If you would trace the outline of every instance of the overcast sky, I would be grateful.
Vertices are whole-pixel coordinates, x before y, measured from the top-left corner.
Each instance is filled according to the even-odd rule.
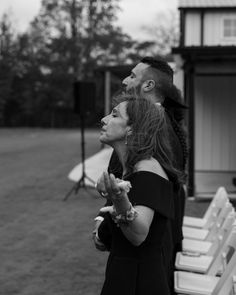
[[[164,10],[177,9],[177,4],[178,0],[120,0],[120,5],[123,10],[119,13],[119,17],[118,24],[123,27],[124,32],[129,34],[134,38],[140,39],[144,36],[144,32],[140,29],[144,25],[151,25],[154,21],[157,13]],[[38,12],[40,7],[41,0],[0,0],[0,17],[3,12],[10,10],[12,14],[15,21],[16,26],[20,31],[24,31],[27,27],[28,24],[32,19]]]

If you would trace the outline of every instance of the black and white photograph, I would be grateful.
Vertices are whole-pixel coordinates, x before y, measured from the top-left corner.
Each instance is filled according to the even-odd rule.
[[[0,0],[0,261],[0,295],[236,295],[236,39],[236,0]]]

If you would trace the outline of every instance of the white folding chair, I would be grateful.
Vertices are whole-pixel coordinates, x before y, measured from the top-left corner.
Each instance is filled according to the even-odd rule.
[[[228,196],[226,191],[224,187],[219,187],[217,191],[203,217],[201,218],[194,217],[188,216],[184,216],[183,221],[183,225],[186,226],[199,228],[208,229],[208,228],[212,222],[217,216],[219,211],[223,205],[228,199]]]
[[[217,273],[221,269],[220,264],[220,261],[214,263],[217,259],[218,255],[223,252],[227,245],[231,235],[234,227],[236,227],[235,215],[235,211],[234,211],[228,215],[223,224],[218,234],[217,240],[219,240],[218,245],[219,245],[217,249],[215,249],[215,253],[212,253],[212,255],[207,255],[195,254],[180,252],[177,253],[175,261],[175,266],[177,270],[183,270],[192,272],[212,274],[215,267]],[[217,263],[219,263],[219,265],[217,268]]]
[[[184,238],[200,240],[212,241],[216,235],[230,211],[232,211],[233,207],[229,200],[227,200],[225,204],[223,206],[215,220],[212,220],[211,224],[209,225],[209,229],[201,229],[185,226],[182,227],[183,233]]]
[[[215,241],[217,237],[217,233],[222,225],[222,223],[230,212],[230,211],[234,210],[231,203],[228,200],[223,207],[221,211],[218,216],[218,219],[214,222],[212,226],[213,228],[212,232],[209,232],[209,240],[203,240],[205,241],[194,239],[184,238],[182,243],[183,247],[183,252],[196,252],[198,253],[207,255],[207,254],[211,255],[215,250],[216,246]]]
[[[209,275],[222,275],[228,261],[229,261],[235,250],[235,247],[232,247],[232,241],[234,238],[235,233],[236,229],[236,223],[234,222],[232,230],[227,238],[223,244],[220,250],[216,253],[215,257],[209,266],[207,272],[205,272]]]
[[[222,277],[218,277],[211,275],[207,275],[188,272],[181,271],[177,271],[174,273],[175,283],[175,291],[177,294],[200,295],[230,295],[231,290],[234,288],[234,276],[236,273],[236,229],[234,228],[226,251],[222,253],[222,258],[224,267]]]

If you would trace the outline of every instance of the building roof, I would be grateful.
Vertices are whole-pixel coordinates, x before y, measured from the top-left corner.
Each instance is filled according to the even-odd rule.
[[[222,60],[231,60],[236,61],[236,46],[190,46],[188,47],[178,47],[172,48],[172,54],[181,54],[182,58],[186,60],[209,60],[214,60],[217,64],[217,61]]]
[[[230,7],[236,7],[236,0],[179,0],[178,6],[180,7],[178,8],[201,8],[199,7],[205,8]]]

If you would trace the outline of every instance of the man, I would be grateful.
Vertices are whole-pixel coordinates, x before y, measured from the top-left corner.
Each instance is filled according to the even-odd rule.
[[[175,157],[175,165],[177,169],[184,171],[188,152],[186,142],[186,136],[182,126],[181,125],[184,115],[183,110],[188,108],[181,101],[180,91],[173,85],[173,70],[168,64],[168,63],[161,59],[155,59],[151,57],[145,57],[132,69],[131,74],[122,81],[123,89],[128,93],[137,93],[141,96],[156,103],[161,103],[168,114],[168,118],[171,122],[171,129],[170,131],[174,137],[178,136],[177,143],[182,151],[178,151],[178,156]],[[174,139],[173,141],[173,151],[177,148]],[[173,128],[175,131],[173,134]]]
[[[173,154],[173,163],[174,167],[184,173],[187,156],[187,146],[184,132],[180,125],[180,123],[183,118],[183,111],[187,107],[181,103],[181,98],[180,93],[173,83],[173,71],[169,65],[162,59],[155,59],[151,57],[145,57],[133,68],[130,75],[123,80],[122,84],[124,90],[128,93],[136,93],[145,98],[155,103],[160,103],[165,107],[170,128],[169,129]],[[185,202],[185,193],[183,187],[176,189],[175,198],[175,219],[169,226],[166,238],[168,240],[169,248],[164,250],[164,256],[166,256],[166,263],[167,271],[171,273],[173,272],[174,263],[176,252],[181,251],[182,249],[182,241],[183,237],[182,232],[182,226]],[[109,230],[105,221],[101,222],[102,218],[106,218],[106,216],[98,216],[97,226],[94,232],[96,233],[95,240],[96,247],[101,250],[107,249],[109,250],[111,239],[109,235]],[[109,165],[108,170],[113,173],[119,178],[122,174],[122,168],[115,153],[113,153]],[[103,188],[101,185],[98,189],[102,194]],[[169,252],[173,252],[173,256],[169,257]]]
[[[137,93],[154,102],[157,102],[156,94],[159,94],[161,97],[161,102],[158,97],[158,102],[162,103],[164,101],[164,97],[162,95],[159,90],[159,85],[162,83],[173,83],[173,71],[170,67],[165,61],[161,60],[157,60],[150,57],[145,57],[131,70],[131,74],[123,80],[122,84],[126,92],[132,92],[134,88]]]

